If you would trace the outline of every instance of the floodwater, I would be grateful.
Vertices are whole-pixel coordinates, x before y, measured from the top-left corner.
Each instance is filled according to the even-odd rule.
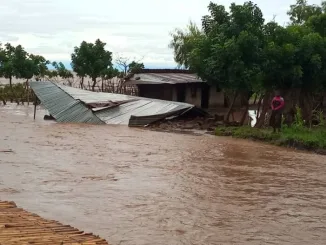
[[[0,199],[14,201],[20,206],[44,217],[57,220],[99,235],[106,239],[113,245],[123,245],[236,244],[325,244],[326,238],[326,157],[252,142],[212,136],[197,136],[154,132],[117,126],[96,126],[61,124],[41,120],[43,115],[39,110],[37,120],[33,122],[33,108],[0,107],[0,151],[11,149],[12,153],[0,153]]]

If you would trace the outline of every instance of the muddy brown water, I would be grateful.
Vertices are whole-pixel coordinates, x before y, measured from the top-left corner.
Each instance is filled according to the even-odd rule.
[[[121,126],[97,126],[61,124],[42,120],[42,111],[38,111],[37,120],[33,122],[33,108],[7,106],[0,108],[0,150],[14,150],[6,153],[0,152],[0,199],[15,201],[19,206],[47,218],[57,220],[100,235],[114,245],[133,245],[166,244],[170,245],[191,244],[325,244],[326,238],[326,157],[252,142],[211,136],[197,136],[155,132]]]

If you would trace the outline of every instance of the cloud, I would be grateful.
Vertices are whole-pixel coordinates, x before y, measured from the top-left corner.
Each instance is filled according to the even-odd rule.
[[[203,15],[207,14],[207,6],[211,0],[166,0],[162,1],[144,0],[126,0],[122,1],[104,0],[27,0],[0,0],[0,39],[1,43],[10,42],[17,44],[21,44],[30,52],[43,55],[48,59],[69,63],[71,53],[74,47],[80,44],[83,40],[92,42],[98,38],[107,43],[107,49],[116,54],[141,60],[148,66],[175,66],[172,50],[168,48],[170,38],[169,34],[175,27],[185,27],[190,19],[199,24]],[[276,0],[272,1],[258,0],[256,2],[264,12],[265,19],[270,20],[276,15],[276,20],[282,24],[288,21],[286,14],[289,5],[295,2],[294,0]],[[218,3],[229,6],[231,2],[242,3],[245,1],[237,1],[219,0]],[[312,0],[308,2],[319,4],[319,0]]]

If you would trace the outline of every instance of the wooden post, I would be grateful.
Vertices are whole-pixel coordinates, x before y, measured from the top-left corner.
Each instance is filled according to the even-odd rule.
[[[29,101],[30,103],[29,99],[30,95],[29,94],[29,87],[28,78],[26,82],[27,94],[27,102],[29,106]]]
[[[36,117],[36,111],[37,101],[36,94],[35,96],[34,109],[34,121]]]

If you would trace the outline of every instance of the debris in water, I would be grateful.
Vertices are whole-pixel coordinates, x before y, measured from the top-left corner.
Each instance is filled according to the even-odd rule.
[[[7,150],[0,150],[0,152],[5,153],[13,153],[13,150],[9,149]]]

